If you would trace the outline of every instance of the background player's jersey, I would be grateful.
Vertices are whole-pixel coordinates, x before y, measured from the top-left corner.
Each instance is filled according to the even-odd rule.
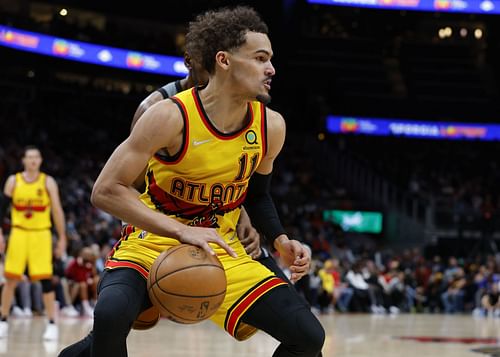
[[[35,181],[31,182],[27,182],[21,173],[17,173],[15,177],[15,185],[12,197],[11,222],[13,227],[34,230],[46,229],[51,227],[50,206],[50,199],[46,187],[46,174],[40,173]]]
[[[171,82],[156,90],[160,92],[164,99],[171,97],[178,93],[182,91],[181,81],[179,80],[175,80],[177,81]]]
[[[218,228],[220,235],[230,239],[234,237],[241,206],[245,197],[249,179],[258,166],[266,150],[266,126],[265,107],[258,101],[248,103],[247,119],[243,128],[236,132],[227,134],[219,131],[207,117],[200,100],[197,87],[178,94],[172,98],[182,112],[185,130],[181,150],[174,156],[168,157],[158,153],[149,161],[146,177],[146,190],[141,196],[141,200],[149,207],[173,217],[188,225]]]

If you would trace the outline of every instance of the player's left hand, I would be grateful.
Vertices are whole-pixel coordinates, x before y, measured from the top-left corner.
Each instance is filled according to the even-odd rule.
[[[241,222],[237,226],[237,234],[239,238],[245,249],[246,253],[250,255],[254,259],[259,258],[261,254],[260,243],[260,236],[256,229],[251,225],[250,221],[246,222],[239,221]]]
[[[308,274],[310,268],[311,258],[309,251],[299,241],[295,240],[290,240],[288,238],[284,239],[277,239],[275,242],[275,247],[279,253],[282,260],[285,265],[289,267],[291,274],[290,280],[294,283],[301,279],[304,275]]]

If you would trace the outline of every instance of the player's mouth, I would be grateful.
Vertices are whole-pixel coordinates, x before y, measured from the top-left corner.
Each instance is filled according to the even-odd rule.
[[[267,79],[269,80],[265,80],[264,83],[265,88],[269,91],[271,88],[271,79]]]

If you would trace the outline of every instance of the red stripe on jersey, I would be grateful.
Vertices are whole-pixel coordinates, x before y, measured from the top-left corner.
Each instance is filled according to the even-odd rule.
[[[252,305],[256,301],[262,296],[269,291],[275,287],[288,284],[281,279],[276,277],[274,277],[264,282],[259,286],[255,288],[250,292],[241,300],[230,310],[229,315],[227,319],[225,329],[233,336],[235,336],[237,327],[240,320],[242,316]]]
[[[14,205],[14,208],[18,211],[24,211],[28,210],[31,211],[42,212],[46,210],[49,206],[30,206]]]
[[[154,155],[155,159],[162,163],[166,165],[171,165],[179,163],[185,155],[187,151],[189,140],[189,124],[188,113],[184,104],[176,97],[172,97],[168,99],[170,99],[178,106],[183,118],[184,127],[183,142],[180,149],[179,153],[175,154],[172,161],[168,161],[161,158],[161,156],[156,154]]]
[[[140,274],[146,279],[147,279],[149,274],[148,270],[147,270],[138,264],[130,261],[129,261],[108,260],[105,265],[105,268],[111,269],[118,268],[130,268],[136,270]]]
[[[262,103],[260,104],[261,114],[261,126],[262,146],[263,146],[262,150],[263,154],[263,158],[266,155],[267,151],[267,122],[266,109],[265,105]]]

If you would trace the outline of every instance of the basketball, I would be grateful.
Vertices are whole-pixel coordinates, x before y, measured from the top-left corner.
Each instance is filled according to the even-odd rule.
[[[227,283],[224,270],[218,258],[207,253],[201,248],[187,244],[181,244],[160,254],[152,265],[148,279],[148,291],[151,302],[157,307],[162,316],[179,323],[192,324],[205,320],[214,314],[222,303],[225,297]]]
[[[145,330],[149,329],[153,327],[157,324],[160,319],[160,312],[156,306],[152,306],[139,314],[139,315],[133,323],[132,328],[136,330]]]

